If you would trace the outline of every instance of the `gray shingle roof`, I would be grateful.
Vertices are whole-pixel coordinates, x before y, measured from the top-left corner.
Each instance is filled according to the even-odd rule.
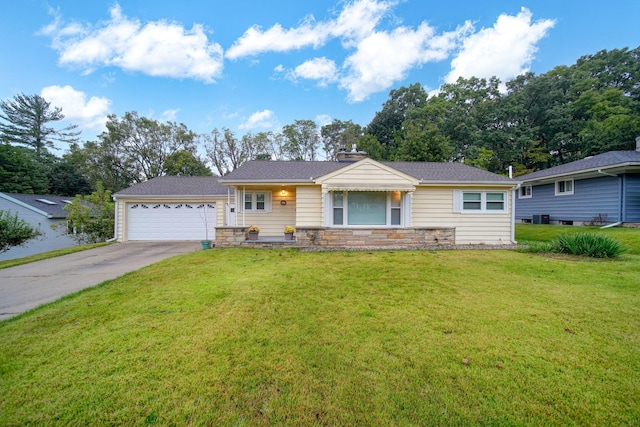
[[[473,167],[462,163],[450,162],[381,162],[384,164],[419,179],[423,182],[480,182],[515,183],[515,181],[507,177]]]
[[[63,201],[71,201],[72,198],[67,196],[42,195],[24,194],[11,194],[5,193],[5,196],[19,201],[24,204],[45,212],[49,218],[66,218],[68,213],[63,208],[68,204]]]
[[[316,161],[250,161],[220,179],[224,182],[240,182],[244,181],[251,182],[261,181],[270,182],[281,182],[292,181],[307,182],[353,164],[348,162]],[[509,178],[460,163],[416,162],[380,162],[385,165],[412,176],[424,182],[485,182],[508,183],[515,182]]]
[[[121,196],[194,196],[217,195],[227,195],[228,188],[218,182],[219,177],[187,177],[164,176],[151,179],[120,191],[113,195],[116,197]]]
[[[612,151],[569,163],[557,166],[518,177],[519,180],[524,181],[554,176],[563,175],[587,171],[626,165],[635,166],[640,166],[640,151]]]
[[[221,182],[230,181],[268,181],[272,182],[289,181],[309,181],[337,170],[350,164],[351,163],[343,163],[324,161],[248,161],[238,168],[221,178]]]

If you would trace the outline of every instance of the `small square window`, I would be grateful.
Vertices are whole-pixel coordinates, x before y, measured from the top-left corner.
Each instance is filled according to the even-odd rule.
[[[532,186],[528,185],[520,187],[519,196],[519,198],[531,198],[532,196]]]
[[[260,192],[254,192],[252,193],[245,193],[244,198],[244,207],[245,211],[250,212],[267,212],[271,210],[270,203],[271,199],[270,197],[270,193]]]
[[[556,191],[555,194],[558,195],[569,195],[574,194],[574,184],[573,180],[564,180],[562,181],[556,181],[556,185],[555,187]]]

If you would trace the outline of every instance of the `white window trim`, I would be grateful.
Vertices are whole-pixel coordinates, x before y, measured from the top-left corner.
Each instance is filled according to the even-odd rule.
[[[249,213],[268,213],[272,211],[272,204],[271,200],[272,196],[270,191],[247,191],[242,194],[242,208],[244,212]],[[265,194],[265,199],[264,201],[265,205],[265,209],[261,210],[255,209],[257,202],[257,194]],[[245,209],[245,197],[250,194],[252,197],[252,209]]]
[[[530,185],[522,185],[518,191],[518,197],[519,199],[523,199],[532,198],[532,186]],[[527,190],[529,191],[525,190],[524,196],[522,193],[523,189],[529,189]]]
[[[555,195],[558,196],[573,195],[575,190],[575,183],[573,179],[568,179],[570,180],[559,180],[555,182],[554,187],[555,191]],[[567,182],[571,182],[571,191],[566,191],[560,192],[559,190],[559,186],[561,182],[565,183],[565,187],[566,189],[566,184]]]
[[[454,203],[453,210],[455,213],[470,214],[505,214],[509,212],[508,207],[508,191],[474,190],[454,190]],[[481,193],[481,209],[465,210],[463,198],[465,193]],[[486,195],[489,193],[499,193],[503,194],[503,210],[486,209],[487,204]]]
[[[334,190],[326,193],[325,225],[329,227],[346,228],[403,228],[410,227],[410,217],[409,217],[411,198],[409,193],[401,191],[400,212],[400,224],[391,225],[391,192],[386,191],[386,224],[369,224],[357,225],[347,224],[348,214],[348,197],[349,191],[343,191],[344,195],[343,202],[343,224],[333,224],[334,213],[333,198]]]

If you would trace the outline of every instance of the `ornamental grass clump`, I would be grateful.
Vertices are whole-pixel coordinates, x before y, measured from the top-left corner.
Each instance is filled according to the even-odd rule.
[[[606,236],[588,233],[578,233],[576,234],[559,236],[553,243],[553,248],[555,252],[577,255],[583,255],[595,258],[614,258],[623,254],[625,250],[618,241]]]

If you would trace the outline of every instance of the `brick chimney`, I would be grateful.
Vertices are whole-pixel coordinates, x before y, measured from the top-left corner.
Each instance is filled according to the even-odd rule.
[[[340,147],[338,152],[336,154],[336,158],[338,162],[356,162],[363,159],[367,157],[367,152],[363,151],[358,151],[355,143],[352,146],[352,150],[349,152],[346,151],[345,147]]]

